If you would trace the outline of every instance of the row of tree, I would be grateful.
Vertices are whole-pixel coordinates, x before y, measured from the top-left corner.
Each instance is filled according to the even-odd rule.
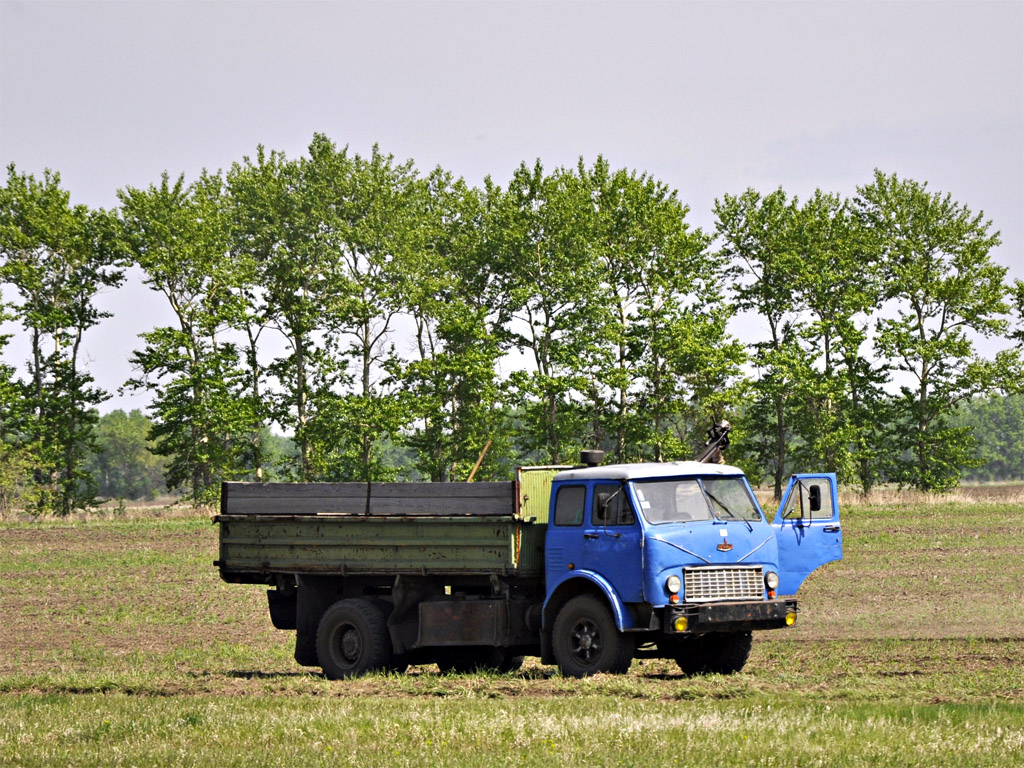
[[[580,447],[604,446],[620,461],[690,458],[709,424],[727,417],[736,424],[731,460],[778,488],[792,469],[828,469],[867,490],[882,480],[933,490],[953,486],[975,459],[970,428],[952,421],[958,405],[976,396],[1019,389],[1021,333],[1010,324],[1024,303],[1024,287],[989,257],[999,240],[989,221],[920,183],[879,173],[850,200],[819,191],[804,203],[779,191],[725,196],[715,203],[716,232],[693,230],[677,194],[647,174],[612,169],[605,160],[550,171],[523,163],[504,188],[489,180],[474,188],[440,168],[426,174],[376,149],[365,158],[316,135],[305,158],[262,150],[219,173],[123,189],[113,212],[72,206],[55,173],[38,180],[11,167],[0,195],[0,305],[27,335],[31,350],[24,380],[8,365],[0,371],[0,501],[65,512],[93,501],[97,487],[84,462],[94,443],[95,408],[103,399],[81,359],[82,334],[104,318],[94,305],[98,291],[117,287],[132,264],[172,310],[175,324],[142,332],[129,387],[151,390],[154,451],[167,458],[166,481],[202,500],[224,479],[266,477],[268,426],[294,437],[295,449],[283,472],[299,480],[380,480],[397,476],[396,448],[411,454],[414,471],[434,481],[464,480],[482,454],[477,479],[507,477],[516,462],[571,463]],[[746,345],[731,335],[729,322],[739,315],[754,319],[767,333]],[[1002,338],[1004,350],[986,360],[974,348],[980,337]]]
[[[137,409],[127,412],[117,409],[100,416],[95,428],[96,447],[86,458],[85,469],[92,476],[100,499],[154,500],[168,493],[164,477],[168,458],[156,454],[150,435],[154,426],[152,421]],[[963,479],[967,481],[996,482],[1024,479],[1024,395],[972,398],[960,407],[953,421],[955,425],[969,427],[976,440],[976,457],[979,465],[966,469]],[[268,430],[261,437],[265,461],[265,478],[277,480],[287,477],[289,463],[297,456],[295,443],[288,438],[273,434]],[[399,476],[417,480],[423,479],[413,468],[414,453],[408,446],[392,445],[385,455],[385,462],[399,470]]]

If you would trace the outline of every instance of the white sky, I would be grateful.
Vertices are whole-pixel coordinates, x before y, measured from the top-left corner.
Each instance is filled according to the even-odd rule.
[[[1024,1],[994,2],[527,2],[92,2],[0,1],[0,162],[40,175],[45,167],[59,171],[74,203],[112,208],[119,187],[154,184],[163,170],[193,180],[202,168],[225,169],[261,144],[294,157],[303,154],[315,131],[362,154],[374,144],[425,171],[438,164],[476,185],[488,174],[503,184],[520,162],[540,158],[548,169],[604,155],[613,166],[647,171],[679,192],[694,225],[712,230],[714,199],[752,186],[765,193],[779,186],[803,199],[817,188],[850,196],[879,169],[924,182],[993,220],[1004,241],[992,256],[1024,279]],[[85,337],[92,372],[100,386],[114,392],[131,373],[126,361],[140,332],[169,321],[161,300],[136,280],[101,300],[115,315]],[[102,409],[140,407],[146,398],[125,396],[106,402]],[[17,365],[28,353],[17,336],[4,358]]]

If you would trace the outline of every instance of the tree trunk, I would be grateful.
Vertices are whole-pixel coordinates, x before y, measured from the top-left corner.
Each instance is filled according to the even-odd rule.
[[[781,501],[782,495],[782,485],[785,472],[786,450],[784,415],[784,398],[780,396],[776,398],[776,464],[774,476],[774,500]]]
[[[300,461],[300,479],[307,482],[310,478],[310,447],[305,428],[307,423],[307,404],[305,358],[304,354],[306,340],[303,334],[297,332],[294,337],[296,364],[295,378],[297,418],[297,433],[299,437]]]

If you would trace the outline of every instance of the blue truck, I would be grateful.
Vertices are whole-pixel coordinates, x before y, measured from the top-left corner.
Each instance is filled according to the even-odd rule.
[[[330,679],[353,677],[377,670],[404,671],[409,664],[436,664],[443,671],[512,670],[530,655],[572,677],[626,672],[635,658],[672,658],[685,674],[739,672],[747,662],[753,631],[786,628],[798,620],[797,590],[812,571],[843,556],[836,476],[826,473],[793,475],[773,518],[766,517],[740,468],[697,461],[601,465],[593,452],[585,452],[586,463],[575,467],[525,467],[508,483],[225,483],[222,489],[217,567],[226,582],[266,585],[273,626],[296,632],[295,659],[301,665],[320,667]]]

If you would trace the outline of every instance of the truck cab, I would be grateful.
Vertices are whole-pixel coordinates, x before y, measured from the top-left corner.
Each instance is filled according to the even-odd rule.
[[[553,476],[545,545],[544,658],[557,663],[568,675],[623,671],[635,657],[674,658],[684,671],[729,673],[742,668],[750,651],[751,631],[793,626],[799,610],[795,594],[811,571],[843,556],[835,476],[829,473],[793,476],[772,521],[763,513],[740,468],[690,461],[583,467],[565,470]]]

